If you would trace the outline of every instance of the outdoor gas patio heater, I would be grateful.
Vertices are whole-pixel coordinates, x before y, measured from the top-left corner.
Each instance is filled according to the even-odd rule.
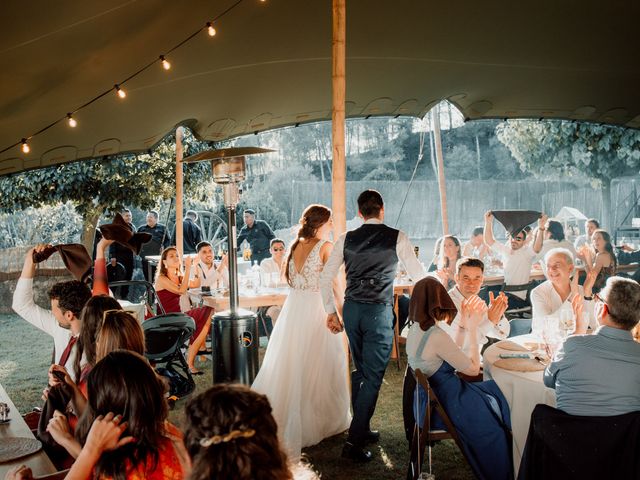
[[[275,151],[256,147],[240,147],[206,151],[184,159],[185,163],[211,161],[214,182],[223,186],[224,202],[227,212],[229,287],[230,310],[218,312],[213,316],[213,379],[214,383],[229,382],[238,382],[251,385],[259,369],[259,360],[258,356],[259,340],[258,323],[256,313],[239,308],[237,257],[236,209],[240,195],[240,183],[246,179],[245,156]]]

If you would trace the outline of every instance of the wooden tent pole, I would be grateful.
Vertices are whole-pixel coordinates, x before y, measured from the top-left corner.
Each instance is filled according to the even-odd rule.
[[[438,172],[438,180],[440,199],[443,235],[449,235],[448,216],[447,210],[446,187],[444,169],[443,155],[441,138],[440,119],[440,109],[438,104],[431,111],[433,128],[435,143],[435,151],[437,160]]]
[[[334,241],[341,234],[346,231],[346,173],[345,150],[345,109],[346,87],[345,67],[346,27],[346,0],[333,0],[332,8],[333,14],[333,27],[332,50],[333,57],[332,74],[332,92],[333,96],[332,121],[333,162],[332,173],[332,202],[334,226]]]
[[[174,241],[180,257],[182,258],[183,254],[183,161],[183,146],[182,142],[184,134],[183,126],[176,129],[176,233]]]

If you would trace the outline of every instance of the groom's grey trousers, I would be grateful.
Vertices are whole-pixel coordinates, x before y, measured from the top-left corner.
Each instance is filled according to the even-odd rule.
[[[393,313],[391,305],[362,303],[349,300],[344,302],[343,313],[344,323],[355,368],[351,375],[353,416],[350,428],[348,441],[356,445],[363,445],[367,433],[370,429],[370,420],[374,412],[380,388],[391,353],[393,338]]]

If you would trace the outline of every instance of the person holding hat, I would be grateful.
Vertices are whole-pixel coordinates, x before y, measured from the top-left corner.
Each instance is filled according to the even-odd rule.
[[[493,251],[502,255],[504,268],[504,285],[521,285],[529,282],[532,264],[537,255],[541,250],[544,233],[548,217],[538,212],[522,211],[504,211],[496,212],[499,220],[507,229],[510,243],[506,245],[496,241],[493,232],[493,226],[494,212],[488,210],[485,214],[484,241]],[[522,308],[528,306],[525,290],[515,292],[507,292],[509,308]],[[524,227],[533,222],[538,216],[538,229],[532,245],[525,246],[526,235]]]
[[[244,224],[238,236],[237,243],[239,246],[245,240],[249,243],[251,250],[251,259],[252,265],[257,262],[258,266],[262,261],[270,256],[270,241],[276,237],[270,226],[264,221],[255,219],[255,210],[251,209],[245,209],[243,214]]]

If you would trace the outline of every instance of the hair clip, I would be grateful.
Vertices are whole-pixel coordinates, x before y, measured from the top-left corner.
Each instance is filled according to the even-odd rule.
[[[216,445],[222,443],[227,443],[233,441],[238,438],[248,438],[253,437],[256,433],[254,429],[247,429],[245,430],[234,430],[225,435],[215,435],[211,437],[201,439],[199,442],[202,447],[208,447],[212,445]]]

